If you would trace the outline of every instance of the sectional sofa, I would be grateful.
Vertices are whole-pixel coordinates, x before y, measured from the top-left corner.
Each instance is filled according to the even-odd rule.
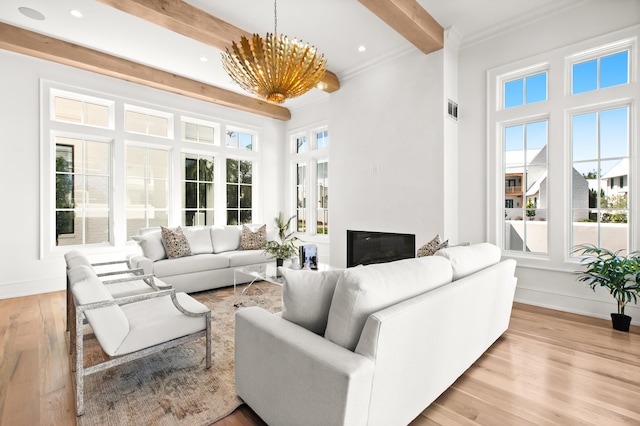
[[[501,260],[501,250],[492,244],[484,243],[443,249],[433,256],[326,272],[282,270],[287,280],[283,289],[283,311],[279,314],[272,314],[258,307],[249,307],[236,312],[235,357],[236,392],[265,422],[272,426],[287,425],[406,425],[412,421],[478,359],[508,328],[516,285],[515,260]]]
[[[141,249],[141,254],[131,256],[129,260],[132,268],[142,268],[145,274],[153,274],[164,282],[173,286],[176,291],[190,293],[233,285],[234,275],[234,269],[238,267],[276,261],[261,249],[243,249],[241,242],[243,233],[256,232],[263,226],[257,225],[249,225],[235,226],[231,225],[219,226],[207,226],[181,227],[182,231],[186,237],[190,251],[190,255],[176,258],[168,258],[163,241],[160,227],[145,228],[140,230],[132,239],[137,242]]]

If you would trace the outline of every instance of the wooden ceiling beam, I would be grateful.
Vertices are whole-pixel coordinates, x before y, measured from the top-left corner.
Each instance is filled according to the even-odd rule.
[[[212,15],[181,0],[97,0],[102,3],[137,17],[208,45],[223,51],[244,36],[250,39],[252,34]],[[318,89],[330,93],[340,89],[340,83],[336,74],[328,70],[318,85]]]
[[[0,48],[46,60],[147,86],[228,107],[280,120],[287,121],[292,117],[290,111],[286,108],[184,77],[67,42],[0,22]]]
[[[357,0],[362,4],[413,44],[426,54],[436,51],[444,47],[444,31],[441,25],[415,0]]]

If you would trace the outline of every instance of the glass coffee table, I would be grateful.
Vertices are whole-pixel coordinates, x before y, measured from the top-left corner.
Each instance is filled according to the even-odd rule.
[[[257,281],[265,281],[279,285],[283,285],[285,280],[283,276],[278,274],[276,265],[274,260],[274,262],[239,267],[234,269],[234,294],[235,306],[242,305],[242,297],[249,288]],[[236,296],[236,288],[239,283],[246,284],[246,280],[241,282],[238,280],[243,276],[252,278],[251,279],[247,286],[242,291],[240,295],[240,301]],[[258,286],[257,288],[262,291]]]

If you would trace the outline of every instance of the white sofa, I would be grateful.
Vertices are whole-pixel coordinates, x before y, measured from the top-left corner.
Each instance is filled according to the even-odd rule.
[[[236,312],[235,345],[235,376],[237,393],[268,425],[405,425],[412,421],[480,357],[508,328],[516,284],[514,260],[501,261],[501,252],[495,245],[483,243],[444,249],[433,256],[351,268],[339,272],[283,271],[287,281],[283,290],[283,313],[272,314],[258,307],[245,308]],[[326,306],[312,307],[313,299]],[[315,334],[310,329],[324,329],[324,333]]]
[[[213,226],[181,227],[189,244],[191,255],[172,259],[167,258],[167,254],[162,242],[161,229],[157,227],[141,229],[138,235],[131,237],[140,246],[142,253],[128,258],[132,268],[142,268],[145,274],[152,274],[166,283],[171,285],[179,292],[190,293],[233,285],[234,269],[238,267],[276,261],[270,256],[265,254],[263,250],[241,250],[241,243],[242,226]],[[250,229],[255,230],[259,225],[250,225]],[[247,280],[243,275],[242,280]]]

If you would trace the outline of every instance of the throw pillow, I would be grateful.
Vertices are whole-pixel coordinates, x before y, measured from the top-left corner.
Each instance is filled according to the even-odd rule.
[[[295,270],[287,268],[280,268],[285,280],[283,285],[282,306],[282,318],[301,326],[319,335],[323,334],[326,328],[330,308],[337,281],[342,274],[343,270],[314,271],[310,270]]]
[[[258,250],[266,248],[266,224],[261,226],[254,232],[252,229],[245,225],[243,225],[240,244],[241,250]]]
[[[165,259],[167,258],[167,254],[163,245],[161,231],[157,230],[154,232],[150,232],[139,235],[135,235],[131,237],[141,248],[144,256],[154,262],[158,260]]]
[[[187,239],[179,226],[174,230],[165,227],[161,227],[162,241],[169,259],[172,259],[191,255],[190,247]]]
[[[442,242],[439,234],[435,234],[437,235],[430,241],[418,249],[417,253],[417,257],[431,256],[436,253],[440,249],[448,247],[448,240]]]

